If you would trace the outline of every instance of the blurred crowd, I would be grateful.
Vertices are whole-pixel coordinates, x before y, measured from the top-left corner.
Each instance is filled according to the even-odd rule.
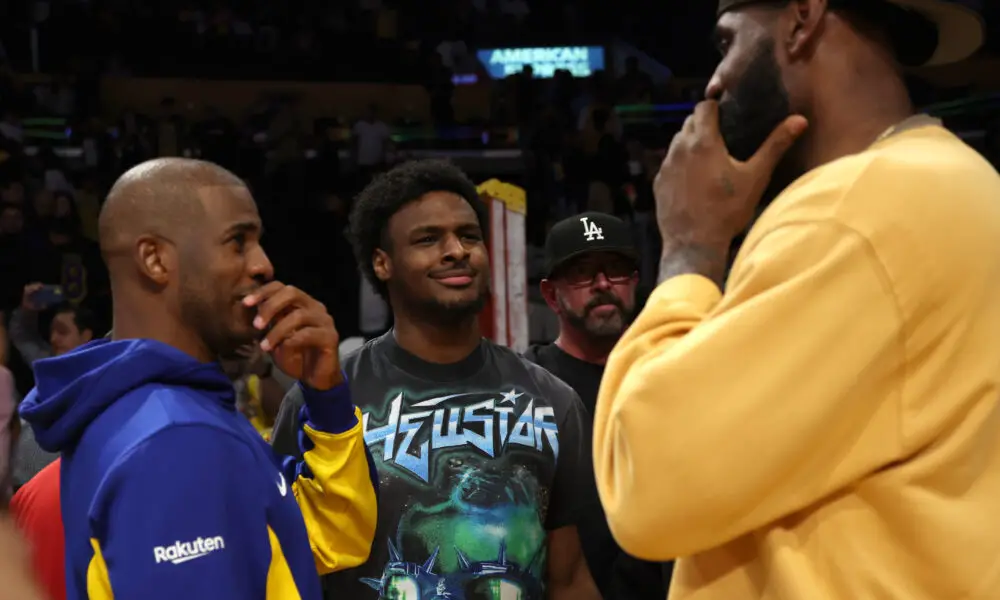
[[[37,2],[13,8],[0,28],[6,60],[0,73],[0,309],[13,334],[22,324],[43,341],[50,340],[55,305],[33,310],[22,301],[26,285],[60,285],[66,296],[58,307],[87,308],[83,321],[100,333],[108,327],[107,279],[95,245],[97,212],[110,183],[131,166],[157,156],[201,157],[231,169],[251,184],[268,228],[267,247],[283,278],[325,302],[344,336],[374,335],[388,327],[388,312],[361,282],[344,234],[353,197],[375,174],[422,150],[505,148],[518,151],[518,169],[502,176],[528,191],[528,246],[535,257],[552,222],[587,209],[614,214],[629,222],[643,258],[639,290],[653,286],[658,248],[651,184],[664,149],[685,115],[651,119],[643,109],[690,99],[701,91],[654,82],[633,57],[616,75],[604,70],[582,79],[559,70],[552,79],[537,78],[530,68],[493,83],[488,122],[456,123],[452,102],[458,72],[483,74],[474,50],[517,38],[517,44],[579,40],[584,32],[625,32],[640,49],[653,37],[651,6],[637,12],[599,2],[529,3],[524,0],[439,0],[414,7],[390,0],[360,0],[354,3],[290,2],[195,3],[172,0],[150,3],[106,0],[91,2]],[[332,114],[306,119],[294,98],[250,97],[241,115],[225,114],[211,106],[195,106],[165,96],[157,110],[109,115],[102,108],[100,76],[145,76],[231,77],[413,82],[426,86],[430,106],[429,123],[417,118],[395,119],[374,103],[364,114]],[[16,343],[7,357],[22,393],[33,385],[23,343]],[[32,64],[56,75],[42,83],[27,83],[13,72],[30,70]],[[550,330],[533,325],[533,342],[549,338]],[[34,58],[29,51],[32,28],[40,39]],[[471,173],[481,181],[495,175],[488,167]],[[683,73],[699,66],[683,63],[670,65]],[[659,44],[693,43],[690,35]],[[691,52],[711,61],[711,52]]]
[[[670,66],[680,73],[703,72],[711,66],[710,43],[705,35],[693,40],[680,21],[671,18],[667,7],[627,0],[613,4],[592,0],[551,3],[522,0],[434,0],[414,4],[391,0],[357,0],[333,3],[309,0],[275,3],[246,0],[228,2],[100,0],[57,2],[40,1],[11,4],[0,30],[8,54],[21,71],[31,69],[31,31],[34,27],[42,43],[38,58],[42,72],[63,72],[74,69],[92,76],[102,72],[148,76],[212,76],[272,79],[420,82],[436,50],[447,47],[445,66],[451,68],[467,59],[466,52],[483,47],[579,44],[598,36],[624,35],[637,44],[669,51],[679,49],[696,50]],[[687,11],[706,18],[715,10],[706,2]]]
[[[436,146],[427,140],[405,143],[398,134],[409,125],[386,118],[375,104],[363,115],[334,115],[308,123],[293,100],[271,100],[249,105],[239,120],[207,107],[182,106],[172,98],[164,98],[157,113],[127,112],[110,119],[101,117],[80,78],[55,78],[51,83],[27,85],[8,72],[2,81],[3,120],[0,124],[0,185],[3,189],[0,252],[4,276],[0,282],[0,308],[9,320],[27,307],[22,301],[24,289],[31,284],[62,285],[67,304],[92,310],[95,332],[107,329],[108,297],[106,278],[95,243],[97,214],[110,183],[131,166],[157,156],[200,157],[225,166],[250,182],[268,228],[266,245],[282,276],[325,302],[344,336],[377,334],[386,328],[387,310],[364,316],[361,299],[364,294],[344,232],[352,197],[376,174],[415,152]],[[554,220],[588,209],[616,214],[633,225],[646,255],[656,256],[650,183],[660,160],[642,141],[649,128],[636,133],[615,109],[616,105],[649,102],[655,90],[650,79],[632,61],[626,74],[616,79],[602,72],[582,81],[561,72],[551,80],[534,79],[530,68],[499,83],[493,100],[493,123],[511,132],[509,147],[520,151],[518,174],[503,176],[528,190],[528,241],[537,250]],[[25,358],[16,344],[9,359],[22,394],[33,385]],[[47,340],[51,310],[43,312],[38,335]],[[57,117],[56,140],[38,122]],[[450,121],[446,109],[431,110],[441,126]],[[653,260],[643,282],[651,285]],[[494,174],[488,171],[474,174],[482,181]],[[64,152],[68,146],[81,149],[77,154]]]

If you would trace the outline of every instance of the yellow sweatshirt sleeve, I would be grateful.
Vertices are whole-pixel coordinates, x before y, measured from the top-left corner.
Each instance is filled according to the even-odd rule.
[[[296,427],[302,458],[284,457],[283,467],[303,516],[316,566],[320,575],[360,565],[368,559],[377,523],[377,471],[364,442],[361,412],[353,403],[347,382],[327,391],[316,391],[297,384],[288,394],[301,399],[299,416],[302,420]]]
[[[302,427],[312,446],[303,456],[304,469],[300,469],[292,487],[304,519],[317,568],[321,575],[360,565],[368,559],[377,523],[377,501],[374,474],[364,442],[360,411],[355,409],[357,424],[348,431],[341,433],[327,433],[306,425]]]
[[[660,285],[610,356],[600,390],[594,425],[594,462],[599,492],[613,535],[627,552],[645,560],[668,560],[716,547],[805,507],[901,456],[899,371],[904,367],[901,321],[886,273],[866,238],[837,222],[784,224],[761,237],[736,265],[725,297],[710,280],[694,275],[677,276]]]

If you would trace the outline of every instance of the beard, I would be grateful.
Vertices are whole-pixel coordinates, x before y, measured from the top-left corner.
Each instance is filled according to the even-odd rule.
[[[433,297],[418,300],[415,307],[417,313],[428,320],[441,325],[458,325],[480,314],[485,307],[490,295],[489,279],[483,277],[483,283],[475,297],[464,299],[444,299]]]
[[[752,158],[775,129],[791,115],[790,100],[782,80],[780,69],[776,59],[773,39],[765,38],[758,46],[737,85],[721,98],[719,107],[720,119],[720,132],[732,157],[740,161],[746,161]]]
[[[222,300],[215,296],[212,289],[199,284],[206,281],[204,277],[189,275],[181,280],[179,304],[181,322],[196,333],[215,359],[238,359],[237,351],[240,347],[255,341],[258,335],[249,322],[253,309],[245,309],[248,315],[246,328],[241,328],[237,322],[235,300],[228,299]]]
[[[634,307],[625,305],[620,299],[609,292],[596,294],[579,312],[572,310],[561,295],[557,297],[565,319],[575,328],[586,333],[590,337],[599,340],[615,340],[620,337],[631,319]],[[616,313],[603,317],[597,317],[592,314],[593,310],[602,305],[614,305],[617,309]]]

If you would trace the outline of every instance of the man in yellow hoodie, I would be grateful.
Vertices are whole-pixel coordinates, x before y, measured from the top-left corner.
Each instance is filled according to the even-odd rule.
[[[972,54],[983,42],[982,22],[968,9],[936,0],[722,0],[715,33],[723,57],[703,101],[675,139],[654,185],[664,245],[660,284],[608,360],[596,408],[594,458],[598,486],[612,531],[624,550],[640,558],[661,561],[680,557],[669,597],[673,600],[994,600],[1000,597],[1000,178],[984,159],[930,117],[915,116],[899,67],[952,62]],[[798,175],[764,211],[747,236],[722,291],[728,245],[750,221],[773,173]]]

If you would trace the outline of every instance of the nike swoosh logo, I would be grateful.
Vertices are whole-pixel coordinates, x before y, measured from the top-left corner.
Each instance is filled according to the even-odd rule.
[[[186,562],[192,560],[206,556],[212,552],[207,551],[200,554],[191,555],[169,561],[173,564],[181,564]]]
[[[285,479],[283,475],[279,473],[279,479],[277,485],[279,492],[282,496],[286,496],[287,492],[287,484]]]

